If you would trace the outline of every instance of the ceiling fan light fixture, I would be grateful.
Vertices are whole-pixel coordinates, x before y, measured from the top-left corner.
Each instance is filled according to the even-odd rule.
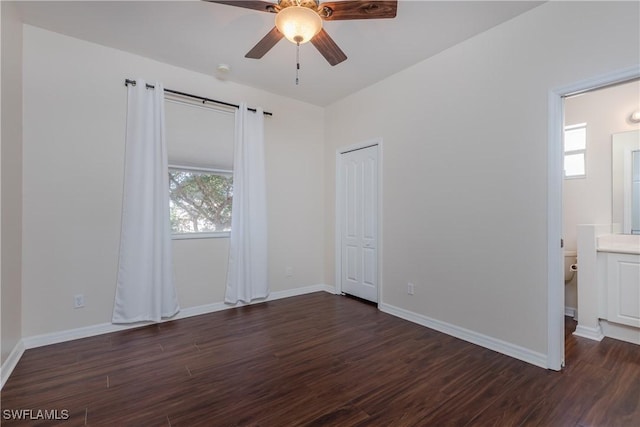
[[[290,6],[279,11],[275,18],[275,24],[278,30],[292,43],[301,44],[308,42],[322,29],[322,18],[313,10],[309,8],[301,6]]]

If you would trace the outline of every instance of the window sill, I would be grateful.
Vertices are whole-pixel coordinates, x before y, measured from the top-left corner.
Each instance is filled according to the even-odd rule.
[[[174,240],[202,239],[221,238],[230,238],[230,232],[202,232],[200,233],[172,233],[171,237],[173,241]]]

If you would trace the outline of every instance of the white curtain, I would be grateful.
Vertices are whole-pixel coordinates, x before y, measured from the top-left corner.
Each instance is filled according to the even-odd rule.
[[[266,298],[269,294],[267,259],[267,225],[264,146],[264,125],[263,110],[259,107],[255,113],[248,110],[246,104],[242,103],[236,114],[236,123],[234,157],[232,222],[225,302],[234,304],[240,301],[249,302],[255,299]]]
[[[173,279],[169,214],[168,175],[168,165],[164,123],[164,90],[161,83],[154,83],[155,89],[147,88],[145,81],[138,79],[136,85],[128,84],[127,117],[126,127],[124,189],[118,275],[112,322],[117,323],[128,323],[144,321],[159,321],[163,318],[175,315],[179,310]]]

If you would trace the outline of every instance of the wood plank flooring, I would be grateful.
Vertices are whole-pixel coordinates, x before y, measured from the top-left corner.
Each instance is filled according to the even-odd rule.
[[[353,299],[321,292],[90,338],[27,350],[1,393],[2,425],[125,426],[606,426],[640,426],[640,347],[606,338],[600,343],[570,335],[575,325],[571,319],[566,322],[566,352],[568,365],[561,373],[545,370],[380,312],[376,307]],[[13,410],[32,410],[30,418],[38,418],[38,409],[63,418],[57,421],[7,419]]]

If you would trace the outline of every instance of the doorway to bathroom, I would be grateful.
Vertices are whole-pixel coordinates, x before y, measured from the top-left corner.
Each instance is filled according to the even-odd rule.
[[[564,97],[564,138],[563,157],[564,161],[563,198],[564,279],[565,283],[565,315],[575,319],[578,305],[577,273],[570,266],[576,265],[577,247],[577,224],[614,224],[613,211],[613,197],[616,192],[622,192],[622,188],[615,188],[613,180],[612,142],[616,135],[640,130],[640,118],[636,123],[631,115],[639,110],[638,99],[640,92],[640,79],[633,80],[575,95]]]
[[[577,260],[577,224],[612,224],[612,191],[611,142],[613,134],[640,129],[632,114],[638,110],[638,95],[640,91],[640,72],[636,67],[565,87],[550,93],[549,180],[549,368],[558,370],[564,365],[565,327],[574,328],[576,324],[579,292],[577,284],[581,269]],[[555,245],[558,234],[562,241],[559,251]]]

